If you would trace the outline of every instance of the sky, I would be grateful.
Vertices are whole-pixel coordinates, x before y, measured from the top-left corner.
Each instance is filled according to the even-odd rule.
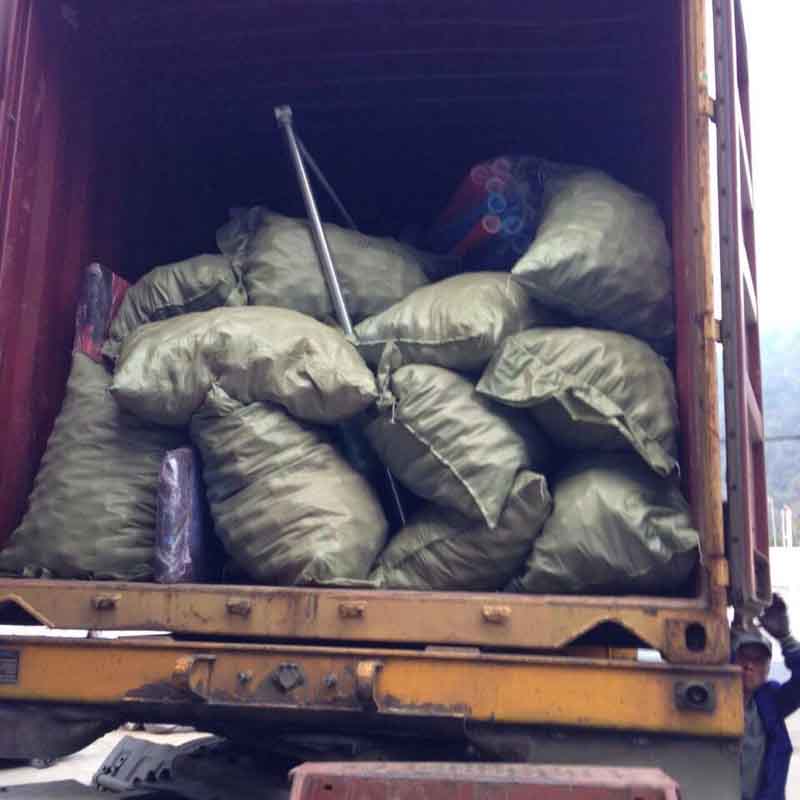
[[[800,29],[800,3],[795,0],[743,0],[749,55],[751,117],[760,317],[763,329],[800,329],[800,99],[800,91],[797,82],[800,77],[800,43],[797,34]]]
[[[757,260],[760,320],[762,331],[800,331],[800,182],[800,91],[795,83],[800,76],[800,45],[796,36],[800,27],[800,3],[795,0],[742,0],[748,44]],[[792,557],[789,563],[773,565],[773,584],[790,585],[792,572],[796,575],[798,560]],[[800,619],[800,592],[795,579],[787,597],[795,630]],[[772,677],[785,680],[788,675],[780,660],[776,658]]]

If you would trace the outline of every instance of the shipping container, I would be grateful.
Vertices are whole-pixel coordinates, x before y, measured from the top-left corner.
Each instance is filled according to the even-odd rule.
[[[0,582],[0,624],[36,624],[58,629],[165,631],[172,636],[118,640],[12,639],[0,642],[0,699],[119,710],[132,717],[322,725],[466,727],[525,725],[545,761],[658,764],[675,776],[690,740],[704,766],[692,787],[714,778],[722,798],[742,724],[740,678],[729,665],[728,602],[752,616],[770,599],[745,48],[740,6],[733,0],[563,0],[556,2],[293,0],[7,0],[0,5],[2,128],[0,143],[0,441],[0,543],[19,522],[65,389],[79,279],[86,264],[97,260],[132,281],[156,265],[215,249],[214,234],[230,206],[263,203],[297,217],[305,214],[273,109],[290,102],[302,137],[364,232],[393,235],[434,218],[463,174],[475,162],[509,152],[598,167],[657,201],[673,250],[677,335],[674,361],[680,410],[682,483],[702,545],[702,564],[687,597],[594,597],[448,593],[7,579]],[[724,352],[726,429],[721,431],[717,410],[717,350]],[[727,443],[727,536],[723,524],[721,442]],[[636,649],[659,651],[661,663],[637,661]],[[643,735],[659,739],[659,748],[630,745]]]

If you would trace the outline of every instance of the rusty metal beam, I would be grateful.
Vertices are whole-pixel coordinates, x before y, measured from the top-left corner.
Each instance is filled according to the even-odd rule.
[[[419,797],[434,800],[458,800],[469,797],[489,797],[507,800],[528,800],[533,797],[552,800],[598,800],[680,800],[679,785],[660,770],[637,768],[545,765],[392,763],[306,763],[292,771],[292,797],[298,800],[322,800],[339,795],[347,797],[363,797],[379,800]]]
[[[18,700],[116,705],[120,703],[199,704],[220,708],[260,709],[264,714],[318,711],[350,716],[369,714],[371,719],[435,718],[728,737],[740,736],[742,725],[742,700],[738,670],[731,667],[687,667],[596,659],[490,655],[453,648],[425,651],[260,645],[211,642],[181,642],[165,637],[120,640],[32,638],[8,639],[0,643],[5,659],[17,659],[14,679],[0,684],[0,701]]]
[[[3,608],[19,607],[55,628],[110,630],[156,630],[204,636],[223,636],[237,639],[268,638],[301,641],[317,640],[374,643],[442,644],[523,650],[559,650],[599,625],[611,622],[625,629],[673,662],[687,664],[723,664],[729,660],[728,625],[720,610],[711,610],[700,600],[631,597],[613,598],[381,591],[202,585],[164,586],[153,584],[7,579],[0,582],[0,623]]]

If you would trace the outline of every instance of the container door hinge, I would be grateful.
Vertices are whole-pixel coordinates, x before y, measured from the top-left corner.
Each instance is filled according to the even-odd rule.
[[[726,588],[730,586],[730,575],[728,562],[726,558],[719,556],[705,559],[712,586],[720,588]]]
[[[701,114],[709,118],[712,122],[716,122],[716,100],[706,93],[703,93],[700,100]]]
[[[356,669],[356,695],[364,710],[373,711],[377,709],[376,692],[378,675],[383,667],[383,662],[376,660],[365,660],[358,662]]]
[[[211,676],[216,658],[212,655],[199,654],[199,655],[180,657],[176,662],[171,679],[172,685],[177,689],[190,694],[202,700],[208,700],[210,693]]]

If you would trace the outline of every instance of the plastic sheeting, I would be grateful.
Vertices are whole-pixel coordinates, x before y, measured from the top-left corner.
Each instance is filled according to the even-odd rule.
[[[210,559],[212,555],[207,527],[208,517],[199,462],[192,447],[183,447],[166,453],[160,468],[157,501],[154,555],[154,579],[160,583],[199,583],[211,578]]]
[[[102,361],[103,346],[111,323],[129,288],[129,283],[98,263],[92,263],[85,269],[77,306],[75,324],[75,337],[73,345],[73,352],[82,352],[98,363]]]

